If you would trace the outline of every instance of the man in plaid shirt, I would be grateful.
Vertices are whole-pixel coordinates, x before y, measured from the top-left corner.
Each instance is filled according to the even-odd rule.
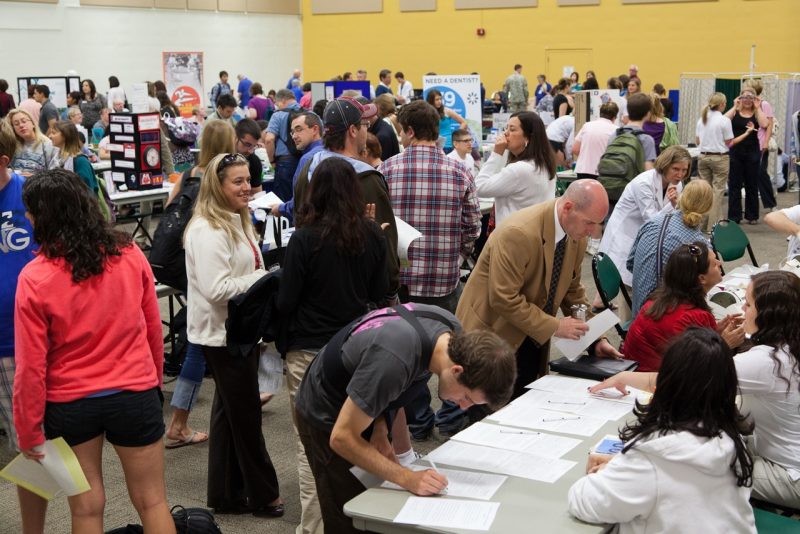
[[[403,107],[398,116],[402,129],[401,138],[405,151],[383,162],[379,169],[388,182],[394,214],[421,232],[422,236],[413,242],[409,249],[409,265],[402,268],[400,275],[400,298],[402,302],[413,302],[436,305],[454,313],[462,290],[460,283],[460,264],[471,252],[481,229],[479,203],[472,175],[463,164],[447,157],[437,145],[439,134],[439,116],[435,109],[425,101],[415,101]],[[412,434],[416,439],[425,439],[434,425],[429,396],[414,408],[406,407]],[[463,413],[456,407],[447,416],[455,416],[456,421],[451,424],[460,426]]]

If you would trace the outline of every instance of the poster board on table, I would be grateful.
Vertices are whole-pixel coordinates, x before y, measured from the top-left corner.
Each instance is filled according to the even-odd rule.
[[[575,105],[574,111],[575,121],[575,132],[578,132],[585,122],[591,121],[600,118],[600,107],[607,102],[613,102],[618,105],[619,110],[615,125],[622,126],[622,120],[623,111],[627,109],[626,101],[625,97],[620,96],[620,91],[615,89],[599,89],[601,90],[580,91],[573,94]]]
[[[21,77],[17,79],[19,95],[19,101],[27,99],[29,85],[46,85],[50,91],[50,100],[57,108],[62,109],[67,108],[66,96],[69,92],[76,91],[80,92],[81,79],[77,76],[34,76],[30,77]]]
[[[434,75],[423,77],[423,98],[427,98],[429,91],[435,89],[441,92],[444,106],[453,110],[467,121],[469,129],[473,132],[482,132],[482,104],[480,96],[480,75]],[[440,137],[444,138],[444,148],[452,148],[452,132],[459,128],[459,124],[454,120],[446,118],[440,122]]]
[[[192,115],[192,108],[195,106],[204,107],[203,70],[203,52],[162,52],[163,77],[169,97],[178,109],[182,117],[189,119]]]

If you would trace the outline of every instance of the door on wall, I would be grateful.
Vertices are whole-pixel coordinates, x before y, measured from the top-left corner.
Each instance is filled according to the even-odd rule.
[[[563,49],[545,49],[545,65],[546,69],[545,71],[548,81],[554,86],[560,78],[567,76],[573,70],[579,73],[580,77],[579,80],[581,84],[584,80],[586,71],[593,68],[593,53],[592,49],[579,48]]]

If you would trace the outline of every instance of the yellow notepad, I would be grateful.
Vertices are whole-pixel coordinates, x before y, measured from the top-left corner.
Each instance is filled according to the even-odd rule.
[[[75,455],[63,438],[58,438],[54,440],[47,440],[42,447],[45,457],[39,462],[26,459],[21,453],[0,471],[0,476],[40,496],[48,501],[57,496],[63,495],[72,496],[80,494],[89,490],[90,486]]]

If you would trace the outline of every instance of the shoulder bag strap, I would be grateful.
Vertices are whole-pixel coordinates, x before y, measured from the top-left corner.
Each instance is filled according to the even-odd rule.
[[[663,262],[663,247],[667,229],[668,228],[668,224],[673,214],[672,211],[665,216],[661,226],[657,244],[657,253],[656,268],[657,280],[660,280],[662,276]]]

